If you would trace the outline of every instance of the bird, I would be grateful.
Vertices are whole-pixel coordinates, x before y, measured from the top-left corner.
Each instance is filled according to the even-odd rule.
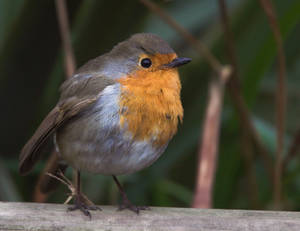
[[[163,154],[169,142],[176,133],[178,125],[183,120],[183,110],[180,93],[181,85],[177,68],[190,62],[191,58],[179,57],[166,41],[157,35],[150,33],[137,33],[113,47],[111,51],[89,61],[77,70],[72,77],[63,82],[60,88],[60,97],[56,105],[43,120],[33,135],[24,146],[19,156],[19,171],[22,176],[29,173],[41,156],[47,142],[52,139],[57,154],[62,166],[71,166],[76,172],[77,178],[73,197],[74,205],[68,210],[81,210],[84,215],[91,216],[90,211],[98,209],[80,190],[80,172],[84,171],[92,173],[112,176],[120,191],[122,198],[122,203],[119,210],[128,209],[137,213],[141,210],[148,209],[144,206],[137,206],[130,202],[122,186],[116,176],[137,172],[149,166]]]

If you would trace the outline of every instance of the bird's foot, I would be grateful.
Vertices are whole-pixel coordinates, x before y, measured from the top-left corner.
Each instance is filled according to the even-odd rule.
[[[89,217],[91,220],[91,216],[90,211],[98,210],[102,210],[102,209],[91,202],[85,195],[80,193],[81,194],[74,194],[73,196],[74,204],[73,206],[68,208],[68,211],[80,210],[84,215]]]
[[[71,181],[66,178],[62,172],[58,172],[58,176],[48,173],[47,174],[52,177],[60,181],[67,186],[71,193],[70,193],[68,198],[67,199],[64,203],[65,204],[69,203],[69,202],[72,198],[74,202],[74,204],[73,206],[68,208],[68,211],[73,211],[78,209],[79,210],[83,212],[83,214],[87,216],[91,219],[91,215],[89,211],[96,210],[101,210],[101,208],[97,206],[91,201],[87,198],[87,196],[82,193],[77,191],[76,188]]]
[[[128,198],[123,198],[122,202],[119,206],[118,210],[121,211],[127,209],[136,213],[137,214],[139,214],[140,210],[149,210],[151,209],[147,206],[137,206],[131,203]]]

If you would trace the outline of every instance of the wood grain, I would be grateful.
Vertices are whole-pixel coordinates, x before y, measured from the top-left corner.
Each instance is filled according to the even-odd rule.
[[[102,206],[103,211],[92,211],[92,219],[90,220],[78,211],[66,212],[67,205],[49,204],[0,202],[0,230],[29,230],[34,231],[38,230],[51,231],[57,230],[64,231],[100,230],[111,231],[163,231],[167,230],[178,231],[184,230],[193,231],[218,231],[222,230],[247,231],[253,230],[266,231],[296,231],[300,230],[300,212],[253,211],[241,210],[198,209],[186,208],[176,208],[154,207],[149,211],[142,211],[139,216],[130,211],[116,211],[116,207],[106,206]]]

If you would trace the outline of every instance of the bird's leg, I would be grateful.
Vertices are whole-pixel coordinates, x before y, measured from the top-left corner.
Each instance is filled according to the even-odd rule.
[[[101,210],[101,208],[100,208],[95,205],[82,193],[81,192],[80,171],[76,171],[76,184],[75,191],[73,194],[74,206],[68,208],[68,211],[73,211],[78,209],[83,212],[83,214],[87,216],[91,219],[91,215],[89,211],[90,210]]]
[[[124,189],[120,183],[115,175],[113,175],[113,178],[121,194],[122,198],[122,202],[119,206],[119,209],[117,210],[121,210],[128,209],[138,214],[140,210],[149,210],[150,208],[146,206],[137,206],[131,203],[128,198],[124,190]]]

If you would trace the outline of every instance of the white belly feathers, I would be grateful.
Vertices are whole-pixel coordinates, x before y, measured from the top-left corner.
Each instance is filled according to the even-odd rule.
[[[126,125],[121,130],[120,126],[119,103],[120,92],[121,92],[119,83],[106,87],[102,92],[101,96],[91,110],[87,113],[83,113],[80,117],[69,123],[58,131],[56,135],[56,142],[62,158],[75,169],[80,170],[108,175],[113,175],[128,174],[142,169],[150,165],[162,154],[167,145],[159,148],[154,147],[151,141],[144,140],[140,141],[133,140],[132,137],[126,130]],[[81,133],[75,132],[79,130],[74,128],[75,126],[80,128]]]

